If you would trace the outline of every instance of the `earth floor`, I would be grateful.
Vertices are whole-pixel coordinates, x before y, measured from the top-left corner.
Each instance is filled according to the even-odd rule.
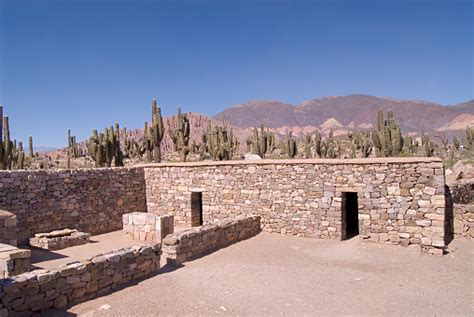
[[[255,237],[236,244],[194,261],[184,263],[182,267],[172,270],[165,267],[158,275],[116,292],[72,307],[66,312],[51,312],[55,316],[109,316],[196,315],[291,316],[314,315],[414,315],[433,316],[474,315],[474,241],[456,240],[451,243],[449,255],[438,257],[421,254],[418,247],[404,247],[374,244],[360,241],[357,237],[347,241],[319,240],[262,233]]]

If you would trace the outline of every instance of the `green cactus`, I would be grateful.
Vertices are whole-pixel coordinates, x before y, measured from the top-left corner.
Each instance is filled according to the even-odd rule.
[[[311,135],[312,134],[307,133],[305,137],[305,142],[304,146],[305,158],[311,158],[312,156],[312,149],[313,141]]]
[[[32,136],[29,136],[29,157],[32,159],[34,156],[33,141],[33,140]]]
[[[403,148],[403,139],[400,128],[395,122],[393,112],[392,110],[388,110],[386,122],[384,119],[384,115],[383,110],[379,110],[377,114],[377,129],[372,130],[372,140],[374,145],[376,149],[376,155],[380,157],[399,156]]]
[[[161,108],[157,106],[157,103],[155,99],[153,99],[152,104],[152,123],[150,129],[151,143],[153,147],[153,160],[156,164],[161,162],[161,142],[164,136],[164,128],[163,121],[161,113]]]
[[[288,157],[293,158],[297,155],[297,141],[293,138],[292,134],[292,130],[287,133],[286,142],[286,155],[287,153]]]
[[[201,156],[201,158],[205,158],[206,155],[208,155],[214,160],[229,160],[233,158],[238,145],[237,139],[234,135],[232,129],[229,130],[225,121],[225,119],[222,127],[217,126],[213,127],[210,121],[208,124],[207,130],[202,136],[203,146]]]
[[[95,161],[96,167],[111,167],[113,162],[115,166],[123,166],[123,154],[121,150],[119,133],[120,129],[118,124],[116,124],[116,128],[114,131],[114,127],[106,128],[103,133],[98,134],[96,129],[92,130],[92,135],[89,139],[88,144],[88,152],[90,157]]]
[[[181,113],[181,109],[179,107],[177,117],[173,116],[170,125],[170,135],[174,145],[174,149],[180,153],[180,158],[182,162],[186,162],[187,156],[190,151],[189,147],[190,125],[188,120],[186,114]]]
[[[422,135],[422,144],[424,148],[425,154],[425,156],[429,157],[433,156],[434,152],[434,144],[430,139],[429,135],[424,133]]]
[[[260,156],[263,160],[268,154],[272,154],[277,148],[276,143],[276,138],[274,133],[270,131],[268,127],[265,131],[264,124],[262,124],[259,132],[258,128],[254,128],[253,135],[246,140],[247,146],[247,151]]]
[[[460,148],[460,142],[459,140],[455,135],[452,140],[454,148],[457,150],[461,149]]]
[[[315,147],[315,151],[320,158],[322,157],[321,147],[322,139],[320,134],[319,131],[316,131],[315,134],[314,143]]]
[[[12,169],[13,153],[13,143],[10,138],[9,120],[9,116],[3,116],[3,127],[4,137],[2,155],[3,153],[2,164],[2,169],[6,169],[10,170]]]
[[[465,149],[470,150],[474,149],[473,148],[474,130],[474,128],[472,128],[468,126],[466,129],[466,140]]]

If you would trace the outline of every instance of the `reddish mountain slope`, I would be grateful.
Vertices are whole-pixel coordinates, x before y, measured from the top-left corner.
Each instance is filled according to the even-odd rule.
[[[408,132],[434,132],[440,127],[454,127],[462,130],[467,124],[471,124],[469,120],[463,120],[471,116],[458,117],[464,114],[470,114],[474,109],[474,102],[472,101],[454,106],[445,106],[425,101],[399,100],[391,98],[383,98],[357,94],[347,96],[327,97],[305,101],[299,105],[293,106],[276,101],[253,101],[231,107],[213,117],[219,119],[225,117],[229,123],[242,128],[249,128],[263,124],[277,130],[284,128],[298,128],[294,130],[316,128],[324,130],[323,124],[331,119],[342,124],[340,129],[367,128],[376,123],[376,112],[380,109],[386,110],[393,109],[396,121],[400,123],[403,131]]]

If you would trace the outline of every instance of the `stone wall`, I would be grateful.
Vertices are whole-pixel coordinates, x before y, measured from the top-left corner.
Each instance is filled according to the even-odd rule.
[[[454,238],[474,238],[474,204],[454,204],[454,223],[453,227],[454,231]]]
[[[212,224],[194,228],[174,233],[167,236],[163,240],[163,252],[165,257],[175,262],[180,263],[197,258],[237,242],[254,236],[260,232],[260,216],[239,216],[234,219],[225,220],[217,224]]]
[[[13,246],[17,246],[17,221],[16,216],[12,213],[0,209],[0,243],[8,244]]]
[[[378,158],[374,159],[324,160],[275,160],[227,162],[173,163],[144,165],[148,212],[159,214],[174,214],[176,223],[190,225],[190,188],[197,187],[202,189],[204,222],[208,224],[232,216],[254,214],[260,215],[263,231],[319,238],[341,238],[342,221],[341,210],[343,192],[356,192],[358,196],[359,228],[361,235],[371,241],[406,245],[419,244],[427,248],[433,247],[444,248],[445,191],[444,167],[442,161],[436,158]]]
[[[55,270],[38,270],[21,274],[14,277],[2,280],[0,286],[0,316],[19,314],[26,316],[32,313],[36,313],[40,315],[46,314],[47,310],[53,308],[62,308],[82,302],[109,293],[120,286],[135,280],[139,280],[159,270],[161,250],[160,243],[153,246],[134,246],[67,265]]]
[[[0,243],[0,279],[17,275],[26,272],[30,271],[30,265],[31,251],[26,249],[20,249],[14,246],[8,244],[4,244]]]
[[[48,171],[0,171],[0,208],[15,214],[17,218],[20,244],[25,244],[32,234],[67,228],[74,228],[84,232],[96,234],[122,229],[122,215],[126,213],[146,211],[146,202],[143,169],[139,168],[107,168],[103,169]]]
[[[467,204],[474,203],[474,180],[470,179],[466,180],[460,180],[453,183],[448,186],[451,192],[453,203],[460,204]]]

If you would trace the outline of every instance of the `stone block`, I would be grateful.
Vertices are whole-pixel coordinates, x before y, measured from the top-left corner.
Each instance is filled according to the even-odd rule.
[[[74,229],[65,229],[53,231],[49,233],[39,233],[29,240],[29,244],[33,247],[45,249],[50,250],[58,250],[63,249],[74,246],[85,244],[89,242],[90,238],[90,234],[88,233],[80,232]]]
[[[146,213],[140,213],[137,212],[123,215],[123,231],[126,237],[135,240],[143,241],[151,243],[156,242],[161,242],[161,240],[169,234],[174,233],[174,216],[164,215],[158,215]]]
[[[5,244],[0,244],[0,278],[5,278],[21,274],[30,271],[30,265],[31,251],[27,250],[19,249],[13,246]]]

